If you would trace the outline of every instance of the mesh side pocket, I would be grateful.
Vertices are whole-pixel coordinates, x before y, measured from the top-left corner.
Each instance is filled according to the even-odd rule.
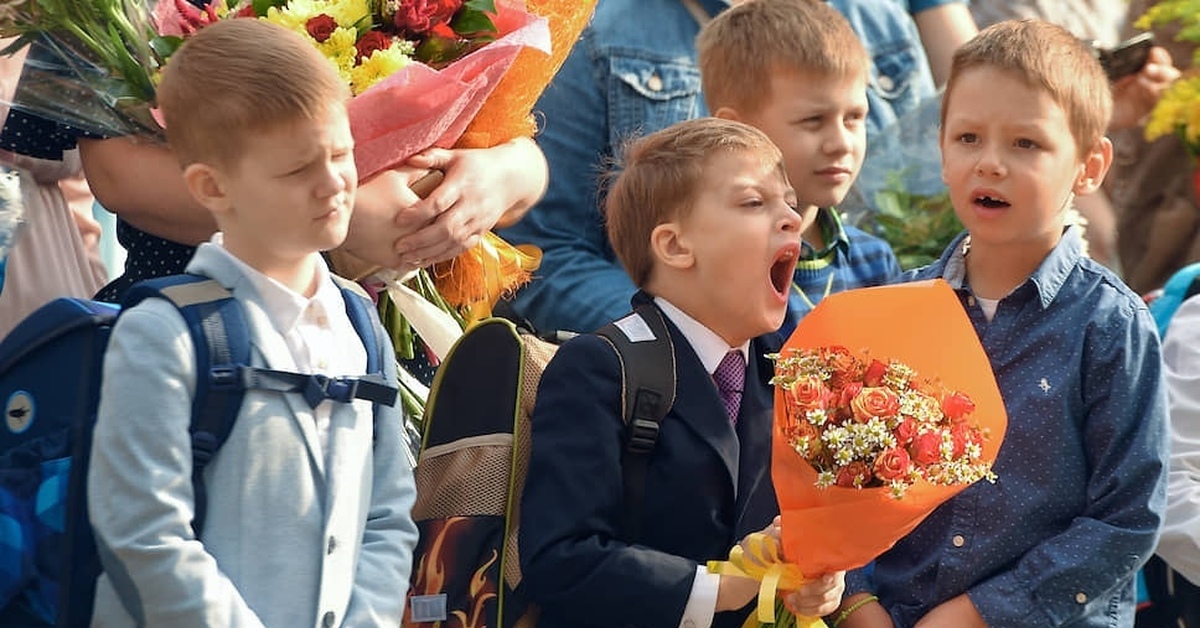
[[[512,458],[512,438],[508,435],[490,435],[483,437],[467,438],[439,451],[428,450],[421,460],[416,474],[417,500],[413,510],[414,519],[420,520],[465,516],[489,515],[504,517],[509,493],[509,477]]]

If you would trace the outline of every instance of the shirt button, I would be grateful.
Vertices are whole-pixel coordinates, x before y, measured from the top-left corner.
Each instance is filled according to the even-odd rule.
[[[1075,601],[1079,604],[1086,604],[1088,600],[1088,596],[1082,592],[1078,592],[1075,596]]]
[[[961,535],[956,535],[952,538],[952,542],[955,547],[963,547],[965,544],[965,538]]]
[[[658,92],[662,90],[664,86],[662,79],[657,75],[651,75],[647,81],[646,87],[650,90],[656,92]]]
[[[336,538],[331,536],[328,540],[327,549],[327,554],[331,554],[336,550],[337,544]]]
[[[878,80],[879,87],[883,90],[888,91],[894,89],[894,80],[889,76],[880,76]]]
[[[322,619],[322,625],[325,628],[331,628],[335,625],[336,617],[334,612],[328,610],[324,615]]]

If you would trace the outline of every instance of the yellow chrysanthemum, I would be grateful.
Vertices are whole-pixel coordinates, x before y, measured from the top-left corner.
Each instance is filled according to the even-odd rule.
[[[1146,139],[1151,141],[1170,134],[1180,134],[1192,155],[1200,155],[1200,75],[1193,75],[1176,81],[1166,90],[1153,110],[1144,130]]]
[[[353,67],[349,73],[352,92],[358,94],[368,89],[375,84],[409,64],[413,50],[412,43],[402,40],[398,40],[387,49],[375,51],[371,56],[363,60],[357,67]]]
[[[339,26],[350,28],[363,21],[370,19],[371,12],[368,0],[290,0],[284,8],[272,7],[268,10],[266,19],[293,29],[298,27],[302,29],[309,19],[318,15],[325,14],[333,18]]]

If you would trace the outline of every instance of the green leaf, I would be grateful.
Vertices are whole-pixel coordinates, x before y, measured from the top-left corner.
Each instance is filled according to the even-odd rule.
[[[451,30],[462,36],[467,37],[472,35],[497,32],[494,22],[486,13],[480,10],[468,9],[465,4],[463,9],[457,14],[450,23]]]
[[[265,16],[271,7],[282,7],[286,5],[286,0],[252,0],[252,4],[255,14],[260,17]]]
[[[183,37],[161,35],[155,37],[150,40],[149,45],[151,49],[161,62],[165,62],[184,42]]]
[[[432,36],[422,41],[415,49],[414,54],[415,58],[435,68],[456,60],[462,55],[467,43],[462,39]]]
[[[498,13],[493,0],[466,0],[462,6],[467,9],[495,14]]]

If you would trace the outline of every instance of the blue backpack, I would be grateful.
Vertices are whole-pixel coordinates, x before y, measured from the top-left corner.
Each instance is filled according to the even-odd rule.
[[[1167,281],[1161,290],[1149,303],[1148,307],[1157,326],[1160,338],[1165,338],[1169,322],[1181,304],[1190,297],[1200,293],[1200,261],[1186,266],[1174,273]]]
[[[0,626],[86,626],[90,622],[95,586],[101,568],[87,515],[86,476],[99,394],[104,352],[119,312],[153,296],[173,302],[187,322],[195,349],[198,378],[190,428],[193,449],[194,531],[199,535],[205,516],[204,468],[226,440],[237,417],[247,388],[302,394],[312,407],[326,398],[341,402],[363,399],[390,406],[396,402],[397,386],[383,379],[384,356],[374,330],[378,323],[370,300],[346,284],[341,287],[349,318],[365,345],[368,360],[367,377],[342,379],[250,367],[250,332],[240,305],[218,282],[197,275],[176,275],[135,284],[121,305],[61,297],[34,311],[0,343],[0,401],[4,401],[4,425],[0,430]]]

